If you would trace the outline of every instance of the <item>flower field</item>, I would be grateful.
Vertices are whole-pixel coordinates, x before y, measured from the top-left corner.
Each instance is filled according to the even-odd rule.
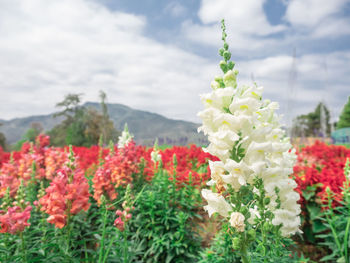
[[[21,151],[9,153],[1,152],[0,194],[1,200],[0,228],[1,236],[1,262],[45,262],[46,260],[70,262],[223,262],[229,258],[233,262],[240,262],[233,249],[224,250],[225,232],[221,232],[212,240],[204,240],[203,227],[205,232],[223,223],[216,217],[209,219],[203,212],[200,190],[205,187],[210,175],[209,161],[219,160],[195,146],[167,148],[163,150],[136,145],[131,139],[124,147],[112,146],[108,147],[94,146],[90,148],[80,147],[49,148],[49,137],[41,134],[34,144],[24,144]],[[314,145],[302,148],[299,152],[293,175],[298,185],[296,189],[301,195],[299,202],[302,208],[302,234],[285,244],[288,248],[286,254],[286,262],[307,262],[300,259],[301,255],[315,259],[332,254],[333,248],[324,244],[324,239],[333,240],[325,235],[330,233],[330,229],[322,220],[323,211],[328,203],[327,198],[332,193],[331,208],[343,206],[344,196],[343,183],[347,182],[344,173],[345,159],[350,157],[350,150],[342,146],[330,146],[317,141]]]
[[[34,143],[24,142],[20,151],[8,153],[0,149],[0,262],[80,262],[167,263],[198,262],[202,263],[319,262],[350,263],[350,150],[343,146],[330,145],[317,141],[313,145],[295,149],[281,126],[277,103],[263,98],[263,86],[238,86],[237,79],[238,74],[226,41],[226,27],[223,19],[222,26],[223,47],[218,51],[221,57],[220,66],[223,74],[215,77],[211,84],[211,91],[200,96],[204,109],[197,114],[202,120],[202,125],[197,129],[207,136],[209,143],[206,149],[192,145],[185,147],[158,147],[156,139],[153,147],[147,147],[136,144],[126,125],[116,144],[111,141],[109,145],[103,144],[103,132],[97,137],[101,142],[88,148],[72,146],[56,147],[50,146],[50,137],[44,134],[37,136]],[[85,132],[70,133],[70,139]]]

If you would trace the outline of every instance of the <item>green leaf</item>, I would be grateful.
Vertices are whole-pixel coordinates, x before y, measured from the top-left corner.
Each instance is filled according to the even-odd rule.
[[[326,225],[324,224],[319,220],[314,220],[312,223],[312,229],[314,233],[319,233],[324,231],[328,229]]]
[[[321,214],[321,208],[315,204],[309,204],[306,206],[308,211],[310,215],[310,219],[313,220],[317,219]]]

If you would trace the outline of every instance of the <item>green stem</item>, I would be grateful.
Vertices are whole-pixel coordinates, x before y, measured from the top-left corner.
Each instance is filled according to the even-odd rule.
[[[126,229],[124,229],[123,234],[124,241],[123,244],[123,261],[124,263],[128,263],[127,252],[128,247],[127,240],[127,236]]]
[[[26,247],[25,240],[23,234],[23,232],[20,232],[21,243],[22,247],[22,258],[24,261],[22,262],[27,262],[27,258]]]
[[[327,214],[326,215],[326,216],[328,223],[330,226],[335,242],[341,254],[341,256],[344,256],[343,253],[341,245],[339,241],[339,239],[336,231],[332,223],[332,222]]]
[[[7,252],[5,258],[7,261],[9,254],[11,254],[10,249],[8,237],[8,233],[5,233],[4,241],[5,245],[5,248],[8,253]]]
[[[105,204],[103,204],[103,208],[104,212],[103,217],[103,229],[102,234],[101,241],[100,245],[99,258],[98,262],[100,263],[103,258],[104,250],[104,241],[106,233],[107,214],[107,210]]]
[[[349,217],[347,224],[345,232],[344,243],[344,247],[345,257],[346,263],[349,263],[348,248],[349,231],[350,227],[350,219]]]
[[[66,249],[67,254],[69,254],[70,248],[71,231],[70,216],[70,215],[68,215],[67,222],[67,241],[66,243],[67,247],[67,251]]]
[[[105,263],[107,259],[111,248],[115,240],[119,235],[120,232],[116,231],[117,232],[113,237],[110,242],[107,248],[105,255],[104,255],[102,263]]]
[[[242,245],[244,246],[242,247],[240,253],[241,251],[241,257],[242,263],[250,263],[249,256],[248,258],[248,253],[246,245]]]
[[[242,263],[249,263],[251,262],[249,257],[248,254],[248,249],[249,243],[247,235],[245,233],[241,233],[241,244],[240,248],[241,258]]]
[[[85,262],[88,262],[88,258],[87,249],[86,242],[84,242],[84,250]]]
[[[71,200],[68,200],[67,203],[67,217],[66,232],[67,230],[66,237],[66,252],[67,256],[70,250],[70,245],[71,229],[71,212],[70,212],[72,204]]]

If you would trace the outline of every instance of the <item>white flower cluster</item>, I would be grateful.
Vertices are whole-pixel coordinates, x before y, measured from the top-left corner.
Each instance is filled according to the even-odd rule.
[[[159,152],[158,145],[158,140],[156,139],[153,147],[153,151],[151,153],[151,160],[155,163],[157,163],[161,161],[162,160],[161,156]]]
[[[118,148],[124,148],[124,146],[128,144],[132,140],[134,136],[131,134],[129,132],[127,124],[125,124],[124,129],[121,135],[121,136],[118,137]]]
[[[274,213],[273,226],[282,224],[281,229],[282,235],[287,236],[299,231],[300,219],[300,207],[297,203],[300,195],[294,191],[297,183],[288,177],[292,173],[296,157],[288,138],[285,137],[285,132],[280,128],[279,117],[274,111],[279,107],[278,103],[262,100],[263,88],[255,86],[251,87],[246,86],[238,87],[236,81],[237,71],[229,70],[222,78],[218,77],[211,84],[213,89],[211,93],[202,95],[201,99],[206,108],[197,115],[203,120],[203,125],[198,129],[208,135],[209,145],[205,150],[211,154],[218,157],[221,161],[209,162],[212,180],[207,184],[226,188],[229,183],[235,191],[239,191],[242,185],[253,184],[255,177],[262,178],[266,194],[271,200],[267,208]],[[226,217],[232,206],[218,193],[214,193],[209,190],[203,190],[202,195],[208,202],[206,209],[210,214],[216,212]]]

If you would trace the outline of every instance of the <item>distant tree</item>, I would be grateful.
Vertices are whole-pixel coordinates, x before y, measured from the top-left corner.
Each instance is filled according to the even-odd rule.
[[[65,116],[67,121],[67,119],[70,120],[76,115],[79,110],[81,110],[81,107],[78,107],[81,101],[81,98],[82,94],[67,94],[66,96],[65,94],[64,100],[56,104],[56,107],[59,108],[63,108],[63,110],[59,112],[54,114],[54,117],[63,116]]]
[[[314,111],[304,115],[300,115],[296,117],[293,122],[292,132],[293,136],[298,137],[304,136],[307,137],[317,137],[321,135],[325,136],[329,136],[331,131],[330,118],[330,114],[328,109],[324,103],[320,102],[317,106]],[[322,124],[321,120],[325,122],[325,133],[327,134],[322,134]]]
[[[54,118],[61,116],[64,116],[65,118],[62,122],[51,129],[48,133],[51,139],[51,144],[55,146],[63,146],[69,144],[81,146],[84,141],[83,136],[84,130],[81,126],[81,120],[84,114],[84,107],[80,106],[81,98],[82,94],[67,94],[62,101],[56,104],[56,107],[62,110],[54,114]]]
[[[102,114],[102,120],[100,126],[100,131],[103,137],[102,137],[104,143],[108,143],[110,140],[115,141],[121,133],[119,132],[115,129],[113,121],[111,120],[108,112],[108,108],[106,103],[107,97],[105,92],[101,90],[100,93],[100,103]]]
[[[89,146],[97,144],[101,135],[103,136],[105,142],[117,139],[118,133],[115,129],[113,123],[109,117],[107,107],[105,103],[106,97],[106,93],[102,92],[100,93],[102,114],[95,109],[91,108],[87,108],[80,105],[79,106],[81,94],[69,94],[65,96],[64,100],[56,105],[56,106],[64,109],[60,112],[57,113],[53,116],[65,116],[66,118],[59,124],[54,127],[49,133],[52,145],[61,146],[68,144],[79,146]]]
[[[348,101],[344,106],[341,115],[339,116],[339,120],[336,126],[337,129],[345,128],[349,128],[350,126],[350,96],[348,97]]]
[[[106,141],[108,136],[108,134],[107,123],[109,119],[108,109],[106,103],[105,104],[106,98],[106,94],[104,91],[100,90],[100,95],[99,93],[100,99],[100,104],[102,112],[102,122],[101,133],[103,137],[102,138],[104,143],[108,142]]]
[[[64,146],[66,143],[67,130],[67,126],[63,122],[55,126],[49,131],[48,130],[48,134],[50,137],[50,141],[51,145],[56,146]]]
[[[86,108],[82,108],[73,116],[73,120],[71,124],[66,128],[66,132],[65,143],[67,145],[86,146],[90,146],[91,145],[87,139],[85,135],[86,123],[84,119],[86,114]]]
[[[0,146],[5,150],[7,149],[6,138],[4,134],[5,133],[0,132]],[[1,126],[4,124],[0,123],[0,127]]]

